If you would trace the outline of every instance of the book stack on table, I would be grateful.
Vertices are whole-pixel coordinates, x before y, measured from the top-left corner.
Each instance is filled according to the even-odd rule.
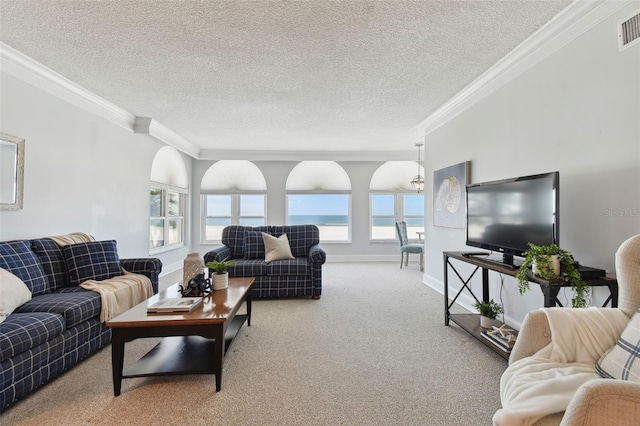
[[[483,330],[481,333],[482,336],[490,342],[505,352],[510,353],[515,343],[517,335],[516,331],[507,327],[505,324],[500,327],[494,327],[490,330]]]

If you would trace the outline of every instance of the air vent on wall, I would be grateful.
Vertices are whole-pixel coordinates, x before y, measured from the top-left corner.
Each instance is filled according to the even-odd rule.
[[[634,16],[620,23],[618,27],[619,48],[622,50],[631,45],[637,43],[640,39],[640,12]]]

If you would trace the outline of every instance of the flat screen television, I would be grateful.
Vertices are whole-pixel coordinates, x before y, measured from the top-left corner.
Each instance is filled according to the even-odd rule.
[[[529,249],[528,242],[538,245],[559,244],[559,171],[541,174],[467,185],[466,192],[467,219],[466,228],[466,245],[503,253],[502,262],[513,266],[513,256],[521,257],[525,251]]]

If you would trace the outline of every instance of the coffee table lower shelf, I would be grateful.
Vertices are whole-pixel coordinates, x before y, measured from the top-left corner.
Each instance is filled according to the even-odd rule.
[[[504,351],[480,335],[483,330],[480,324],[479,314],[449,314],[449,320],[455,323],[478,340],[505,359],[508,360],[510,355],[509,353]],[[504,323],[494,320],[494,325],[500,326]]]
[[[129,378],[165,375],[194,374],[216,374],[214,359],[215,340],[199,336],[189,335],[187,336],[171,336],[162,338],[158,344],[130,367],[123,371],[122,378]],[[247,315],[237,315],[229,322],[225,335],[225,340],[224,355],[247,319]]]

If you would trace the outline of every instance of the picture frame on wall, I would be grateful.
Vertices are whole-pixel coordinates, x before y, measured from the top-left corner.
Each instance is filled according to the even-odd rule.
[[[433,214],[434,226],[464,229],[466,221],[466,186],[469,182],[470,174],[470,160],[434,171],[433,204]]]

